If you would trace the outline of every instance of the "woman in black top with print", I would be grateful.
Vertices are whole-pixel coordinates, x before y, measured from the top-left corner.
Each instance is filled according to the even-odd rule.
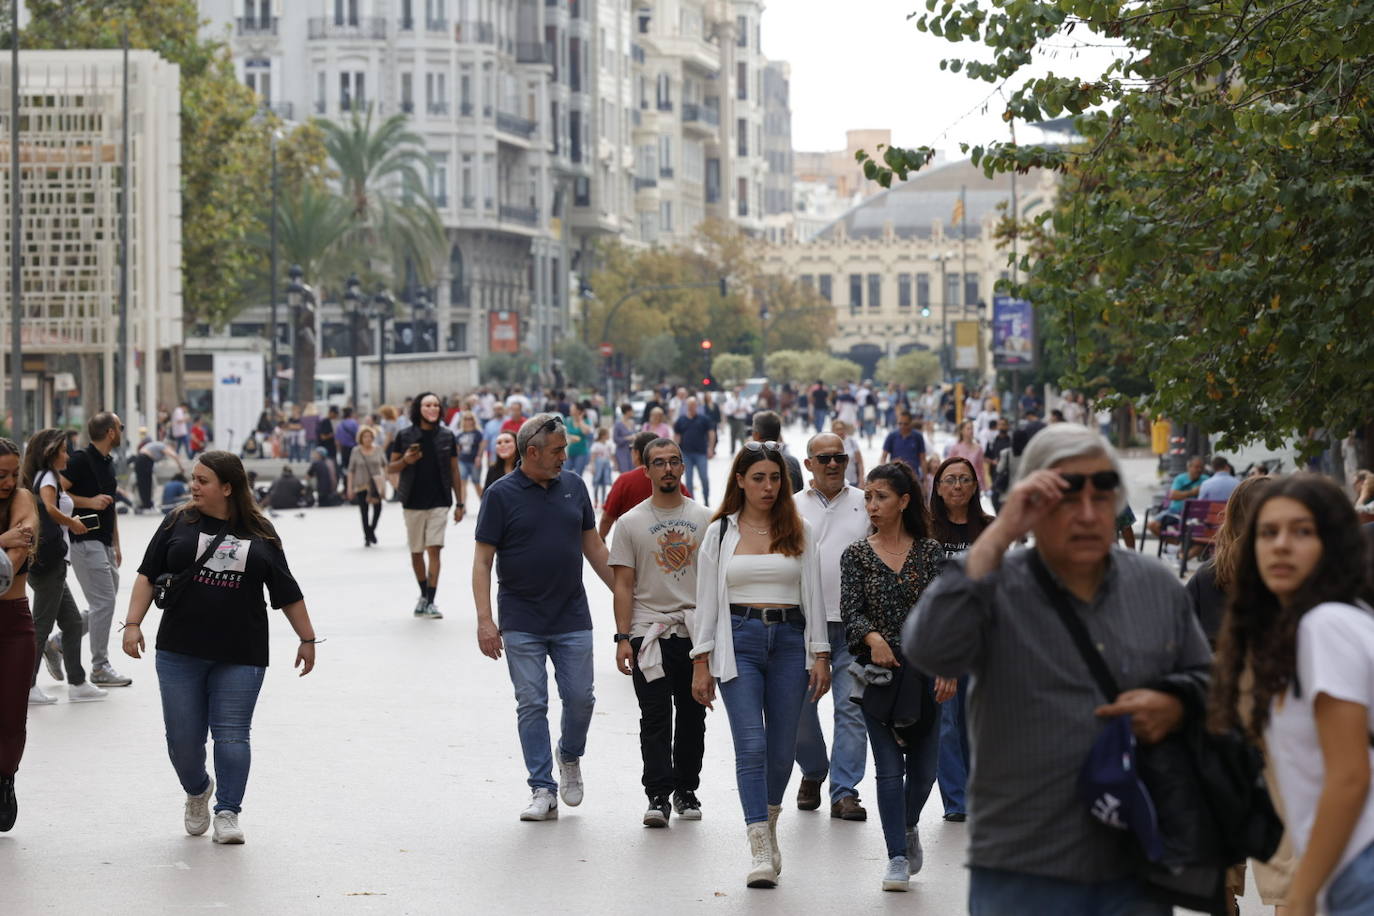
[[[189,835],[202,835],[210,825],[209,800],[216,787],[206,770],[206,734],[212,731],[216,775],[219,781],[213,821],[215,843],[244,843],[238,819],[251,761],[249,735],[253,711],[268,662],[268,617],[263,597],[264,586],[274,607],[281,608],[301,641],[295,661],[303,676],[314,668],[315,635],[300,588],[292,575],[276,532],[255,506],[241,461],[229,452],[209,451],[199,456],[191,474],[191,501],[169,514],[149,545],[135,581],[123,637],[124,652],[136,659],[146,647],[141,624],[154,598],[154,583],[163,573],[193,572],[182,588],[170,598],[158,629],[156,661],[169,754],[186,794],[185,827]]]
[[[937,574],[944,555],[940,543],[930,537],[930,525],[915,472],[901,461],[882,464],[870,471],[865,488],[865,504],[875,533],[846,547],[841,559],[841,614],[850,650],[865,669],[863,709],[875,765],[878,809],[889,860],[881,886],[888,891],[907,891],[909,876],[921,871],[924,856],[916,824],[935,780],[938,736],[936,702],[943,703],[955,694],[955,681],[942,678],[931,679],[901,662],[900,632],[908,613]]]
[[[941,543],[946,559],[963,555],[993,519],[983,511],[980,500],[979,477],[972,463],[967,458],[955,456],[941,463],[933,477],[930,505],[932,536]],[[970,756],[965,717],[967,677],[959,679],[957,693],[953,701],[941,706],[937,776],[946,820],[958,822],[966,820],[966,787]]]

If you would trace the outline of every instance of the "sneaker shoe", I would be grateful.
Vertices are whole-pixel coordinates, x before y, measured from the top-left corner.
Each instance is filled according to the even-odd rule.
[[[672,798],[672,804],[680,819],[687,820],[702,820],[701,804],[692,790],[675,791]]]
[[[57,703],[57,698],[44,692],[41,688],[35,685],[30,690],[28,696],[28,705],[50,705]]]
[[[558,819],[558,800],[552,790],[545,788],[534,789],[530,803],[520,814],[520,821],[541,821]]]
[[[88,702],[102,700],[108,696],[108,691],[96,686],[88,680],[79,685],[69,686],[68,691],[69,702]]]
[[[426,611],[422,616],[429,619],[443,619],[444,616],[433,602],[427,602]]]
[[[830,817],[850,821],[866,821],[867,813],[856,796],[844,796],[838,802],[832,803]]]
[[[186,797],[184,812],[184,824],[187,834],[191,836],[201,836],[207,831],[211,822],[211,815],[209,806],[214,790],[214,782],[211,778],[206,789],[199,795]]]
[[[584,797],[582,777],[580,767],[580,760],[575,758],[570,761],[563,760],[560,753],[558,760],[560,779],[559,795],[564,803],[571,807],[580,805]]]
[[[967,821],[967,815],[963,812],[955,811],[953,812],[949,812],[943,815],[943,819],[948,822],[961,823]]]
[[[643,825],[647,827],[658,828],[668,827],[671,809],[671,805],[667,796],[661,795],[652,797],[643,818]]]
[[[17,818],[18,806],[15,791],[15,776],[0,776],[0,832],[7,832],[13,828]]]
[[[99,687],[120,687],[132,685],[132,679],[120,674],[108,664],[104,664],[93,669],[90,678],[90,682]]]
[[[912,873],[909,868],[908,858],[901,856],[890,858],[882,882],[882,891],[888,891],[905,892],[909,890],[909,877]]]
[[[413,611],[413,616],[417,618],[422,618],[428,616],[428,611],[430,604],[427,598],[422,595],[417,601]]]
[[[920,872],[923,866],[923,850],[917,828],[909,828],[906,833],[908,871],[911,876]]]
[[[213,836],[213,842],[220,844],[239,845],[245,842],[244,834],[238,822],[238,814],[233,811],[216,811],[213,818],[214,831]]]
[[[802,778],[796,799],[797,809],[810,811],[818,809],[821,803],[820,792],[822,782],[818,780]]]
[[[45,642],[43,650],[43,657],[50,675],[55,681],[64,681],[63,658],[60,640],[57,633],[53,633]]]

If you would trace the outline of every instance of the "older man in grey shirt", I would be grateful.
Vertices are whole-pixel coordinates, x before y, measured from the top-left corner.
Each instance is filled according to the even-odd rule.
[[[1077,774],[1106,716],[1129,714],[1139,740],[1155,743],[1204,710],[1210,652],[1181,585],[1160,563],[1132,552],[1114,549],[1115,516],[1125,497],[1116,453],[1096,431],[1061,423],[1039,433],[1024,452],[1017,482],[995,522],[985,530],[962,561],[953,561],[923,596],[904,628],[903,648],[909,661],[927,673],[947,677],[974,675],[968,705],[973,760],[970,781],[970,913],[980,916],[1066,912],[1083,916],[1157,916],[1171,908],[1148,899],[1135,875],[1140,860],[1130,837],[1095,822],[1076,793]],[[1064,591],[1124,692],[1107,702],[1033,571],[1042,561],[1056,587]],[[1027,532],[1035,535],[1035,548],[1006,553]]]

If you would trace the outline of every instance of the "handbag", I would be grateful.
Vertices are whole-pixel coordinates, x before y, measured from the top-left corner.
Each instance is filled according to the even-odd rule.
[[[61,528],[53,517],[49,508],[35,487],[33,494],[38,505],[39,525],[39,535],[37,549],[30,568],[32,573],[43,573],[59,567],[66,559],[68,548]]]
[[[1278,848],[1284,829],[1270,798],[1263,777],[1263,762],[1259,752],[1237,729],[1215,735],[1196,723],[1156,744],[1138,748],[1138,773],[1158,817],[1157,830],[1163,845],[1158,856],[1147,855],[1142,877],[1152,896],[1171,905],[1217,914],[1230,913],[1225,881],[1227,868],[1248,858],[1267,861]],[[1033,573],[1108,703],[1121,692],[1108,666],[1061,588],[1054,582],[1037,552],[1030,559]]]
[[[194,575],[200,571],[227,535],[229,524],[227,519],[219,532],[206,549],[197,559],[193,565],[177,573],[163,572],[153,582],[154,591],[153,598],[154,604],[161,609],[165,609],[177,603],[186,586]]]

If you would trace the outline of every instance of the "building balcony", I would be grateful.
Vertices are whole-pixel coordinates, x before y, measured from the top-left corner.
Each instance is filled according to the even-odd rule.
[[[431,195],[431,199],[436,208],[442,209],[448,207],[448,197],[446,193],[441,193],[437,194]]]
[[[516,43],[516,57],[517,63],[526,64],[542,64],[546,63],[545,47],[543,43],[522,41]]]
[[[328,39],[385,40],[387,32],[386,20],[380,17],[364,17],[340,19],[317,17],[308,20],[307,38],[311,40]]]
[[[240,18],[236,20],[236,34],[240,36],[276,36],[278,32],[278,17],[271,17],[267,18]]]
[[[470,117],[473,115],[474,107],[470,101],[464,101],[460,103],[459,110],[460,117]]]
[[[369,102],[364,98],[354,99],[346,98],[342,98],[339,103],[339,110],[342,112],[350,112],[355,111],[367,113]]]
[[[323,100],[317,100],[314,104],[314,113],[320,115],[324,115],[327,110],[327,103]]]
[[[521,137],[527,140],[533,136],[537,128],[537,122],[515,115],[504,112],[496,112],[496,125],[498,130]]]
[[[294,120],[294,105],[290,102],[277,102],[266,105],[266,107],[283,120],[290,121]]]
[[[462,198],[461,204],[463,209],[471,210],[476,208],[476,197],[473,195],[467,195]]]
[[[716,109],[693,103],[684,103],[682,107],[682,120],[686,126],[710,132],[714,132],[719,126],[719,113]]]
[[[434,101],[428,103],[426,107],[428,115],[443,116],[449,115],[449,103],[446,101]]]
[[[656,106],[657,110],[660,112],[670,113],[674,110],[672,100],[658,100]]]
[[[670,180],[674,178],[674,169],[671,167],[661,167],[659,170],[659,178],[666,180]]]
[[[641,65],[646,63],[646,52],[643,46],[635,43],[632,47],[632,58],[633,62]]]
[[[449,32],[450,24],[447,19],[426,19],[426,31],[431,33],[442,34],[446,36]]]
[[[494,25],[489,22],[464,22],[456,24],[454,33],[455,40],[461,43],[494,44],[496,40]]]
[[[405,99],[400,102],[400,111],[407,114],[413,113],[415,106],[413,100]]]
[[[538,226],[539,212],[536,207],[522,207],[502,204],[499,209],[499,216],[502,221],[511,222],[533,227]]]
[[[415,30],[415,20],[412,18],[403,18],[399,21],[398,30],[402,32],[410,32]]]
[[[646,190],[658,188],[658,179],[650,177],[640,177],[636,176],[633,181],[634,188],[636,192]]]

